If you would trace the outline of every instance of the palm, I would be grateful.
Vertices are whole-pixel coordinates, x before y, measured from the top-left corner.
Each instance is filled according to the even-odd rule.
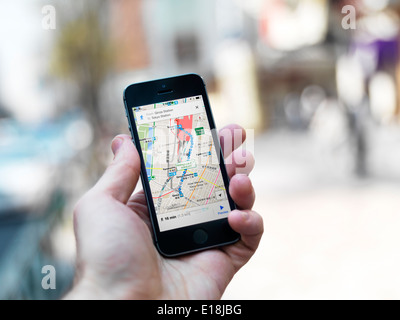
[[[165,298],[184,298],[188,299],[205,298],[216,299],[222,295],[224,286],[228,283],[233,274],[232,265],[231,258],[222,250],[217,249],[205,251],[199,253],[172,259],[165,258],[159,255],[153,245],[151,251],[152,258],[159,260],[153,271],[158,275],[155,277],[162,281],[156,283],[152,289]],[[147,226],[147,233],[145,237],[141,239],[132,239],[132,243],[142,243],[151,239],[151,225],[146,204],[146,200],[143,191],[132,196],[127,205],[132,210],[141,218],[143,223]],[[148,268],[151,264],[147,261],[140,260],[144,268]],[[144,285],[148,285],[148,279],[143,279]]]

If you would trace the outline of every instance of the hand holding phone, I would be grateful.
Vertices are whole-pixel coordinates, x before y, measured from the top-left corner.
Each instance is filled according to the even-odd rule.
[[[154,197],[153,193],[141,191],[132,195],[141,174],[145,181],[149,178],[145,160],[134,146],[130,137],[126,135],[117,136],[112,143],[114,159],[96,185],[81,198],[74,211],[74,226],[77,243],[77,276],[73,290],[64,298],[69,299],[219,299],[235,273],[250,259],[258,247],[263,231],[262,217],[252,210],[255,198],[254,190],[248,175],[236,174],[238,168],[243,166],[234,161],[239,151],[241,159],[243,152],[237,150],[245,139],[245,131],[237,125],[231,125],[212,135],[208,146],[216,154],[221,151],[215,146],[222,145],[222,150],[230,150],[225,155],[228,159],[226,167],[214,165],[223,177],[221,182],[218,174],[211,177],[204,176],[196,181],[206,182],[224,189],[226,199],[219,199],[213,191],[212,209],[217,205],[224,206],[223,201],[233,210],[226,215],[213,219],[206,215],[200,218],[165,223],[154,235],[154,222],[162,221],[156,212],[149,212],[149,196]],[[166,176],[177,171],[172,189],[168,192],[171,180],[158,187],[157,192],[163,191],[161,196],[173,190],[179,203],[183,202],[179,194],[179,187],[181,179],[188,183],[200,176],[189,178],[190,171],[195,172],[194,163],[190,161],[197,157],[207,158],[208,154],[194,151],[191,147],[190,135],[197,134],[201,137],[205,134],[206,126],[193,126],[190,131],[186,121],[187,114],[174,118],[183,121],[168,128],[173,131],[173,135],[180,141],[175,152],[179,158],[169,158],[168,164],[175,163],[176,169],[161,167]],[[225,244],[225,239],[234,244],[169,259],[159,255],[153,243],[153,237],[163,234],[182,236],[170,242],[169,237],[163,238],[157,250],[173,250],[164,253],[175,255]],[[209,103],[204,91],[198,91],[199,77],[194,77],[196,91],[188,92],[191,81],[187,81],[187,85],[183,84],[184,93],[178,100],[178,106],[183,99],[202,97],[208,120],[212,118],[205,105]],[[198,230],[200,226],[210,233],[210,238],[218,242],[210,242],[200,235],[196,245],[193,231]],[[193,199],[182,183],[181,191],[185,198]],[[159,210],[165,210],[159,215],[170,215],[169,209],[158,206]],[[245,153],[246,162],[253,162],[252,154]],[[167,86],[161,90],[160,99],[164,99],[165,90],[171,90]],[[211,199],[196,198],[198,202],[205,201],[207,206]],[[147,152],[151,140],[142,135],[147,144]],[[176,241],[189,243],[183,246],[175,245]],[[166,99],[167,107],[172,107],[171,100]],[[152,90],[143,92],[145,97],[151,94]],[[209,120],[210,128],[214,127],[213,120]],[[203,170],[210,165],[201,163]],[[214,236],[214,231],[220,232],[221,236]],[[197,190],[196,185],[192,185],[193,190]],[[234,131],[241,133],[239,137]],[[234,140],[226,139],[234,136]],[[153,164],[153,171],[157,170]],[[139,142],[138,136],[134,135]],[[206,192],[207,197],[211,194]]]
[[[226,166],[231,179],[229,191],[240,210],[234,210],[228,217],[229,224],[241,237],[240,241],[232,245],[171,259],[165,258],[159,255],[153,244],[151,223],[144,193],[140,191],[132,196],[140,175],[140,158],[129,136],[121,135],[113,140],[112,147],[114,159],[96,185],[81,198],[74,211],[74,226],[77,243],[77,258],[78,264],[74,289],[64,298],[69,299],[219,299],[233,276],[251,257],[257,248],[263,232],[262,218],[251,209],[254,203],[254,192],[250,179],[245,175],[235,175],[237,165],[234,160]],[[219,132],[228,136],[241,127],[230,125]],[[239,147],[240,143],[232,143],[235,147]],[[251,161],[251,155],[247,154],[247,158]],[[239,139],[244,140],[244,133]]]
[[[133,140],[138,150],[141,161],[141,176],[154,233],[155,244],[160,253],[166,256],[175,256],[234,243],[239,240],[240,235],[232,230],[228,222],[228,215],[236,207],[229,193],[229,181],[204,83],[198,75],[190,74],[175,77],[134,84],[128,87],[124,93],[126,112]]]

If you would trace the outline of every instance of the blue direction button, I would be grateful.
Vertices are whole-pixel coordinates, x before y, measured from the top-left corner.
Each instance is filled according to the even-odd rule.
[[[225,207],[221,205],[218,207],[220,207],[220,211],[217,212],[218,215],[224,215],[229,213],[229,211],[224,209]]]

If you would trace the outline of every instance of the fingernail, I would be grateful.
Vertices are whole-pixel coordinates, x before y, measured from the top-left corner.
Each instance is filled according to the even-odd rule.
[[[122,145],[124,141],[121,137],[116,137],[112,142],[111,146],[113,154],[116,155],[118,151]]]
[[[241,211],[241,213],[243,220],[247,220],[249,217],[249,213],[246,211]]]

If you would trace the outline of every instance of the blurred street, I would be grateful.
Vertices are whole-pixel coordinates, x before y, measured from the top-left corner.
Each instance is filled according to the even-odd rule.
[[[339,169],[315,156],[317,151],[306,133],[271,132],[257,138],[255,147],[256,165],[252,178],[257,194],[255,208],[264,218],[265,233],[256,255],[236,276],[224,294],[224,299],[400,299],[400,276],[398,272],[400,265],[400,200],[399,131],[386,130],[375,131],[371,138],[380,141],[378,149],[371,151],[371,177],[359,180],[343,174]]]
[[[0,0],[0,40],[3,44],[0,59],[0,299],[60,299],[72,286],[76,265],[76,250],[73,219],[74,205],[98,180],[112,160],[111,141],[119,133],[129,133],[122,97],[125,88],[134,83],[189,73],[200,74],[206,84],[216,125],[219,129],[230,123],[237,123],[248,131],[248,148],[255,153],[256,165],[251,177],[257,194],[254,210],[264,217],[265,233],[256,255],[236,276],[223,295],[228,299],[400,299],[400,198],[400,0],[190,0],[87,0],[75,3],[58,0],[52,2]],[[57,290],[46,290],[41,283],[43,276],[42,267],[52,264],[57,270]]]

